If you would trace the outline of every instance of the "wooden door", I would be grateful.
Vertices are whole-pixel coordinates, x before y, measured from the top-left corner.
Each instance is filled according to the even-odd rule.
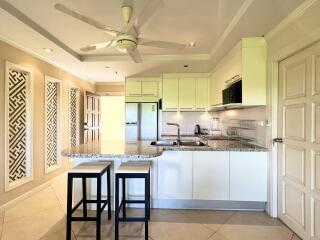
[[[283,138],[283,143],[278,145],[278,207],[280,219],[284,222],[303,239],[320,239],[320,42],[280,62],[279,69],[279,96],[278,129],[279,137]]]
[[[84,143],[99,141],[100,139],[100,96],[97,95],[89,92],[85,92],[84,97]]]

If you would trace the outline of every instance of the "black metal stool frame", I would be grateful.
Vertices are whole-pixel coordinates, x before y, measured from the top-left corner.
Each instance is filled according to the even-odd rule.
[[[67,230],[66,239],[71,240],[71,228],[72,221],[96,221],[96,239],[100,240],[101,236],[101,215],[107,204],[108,206],[108,219],[111,220],[111,190],[110,185],[111,187],[110,180],[111,175],[110,168],[110,164],[100,173],[74,173],[72,172],[68,173],[68,182],[67,205]],[[82,183],[83,197],[73,208],[72,206],[73,184],[73,178],[82,178]],[[86,181],[87,178],[97,178],[97,200],[87,200]],[[103,200],[101,198],[101,181],[102,177],[107,171],[107,199]],[[97,203],[96,217],[87,217],[87,203]],[[83,217],[73,217],[72,214],[79,208],[82,203],[83,205]],[[103,203],[102,208],[101,203]]]
[[[115,176],[115,233],[115,240],[119,240],[119,222],[145,222],[145,240],[149,239],[148,238],[148,222],[150,218],[150,169],[148,173],[116,173]],[[126,200],[126,187],[125,180],[132,178],[145,178],[145,200]],[[145,204],[145,217],[126,217],[126,204],[128,203]],[[122,180],[122,199],[119,205],[119,184],[121,178]],[[123,216],[119,217],[120,212],[123,207]]]

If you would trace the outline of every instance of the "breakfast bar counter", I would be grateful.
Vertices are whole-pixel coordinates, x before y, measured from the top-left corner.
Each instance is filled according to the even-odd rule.
[[[115,159],[119,158],[124,159],[147,159],[157,157],[161,155],[163,150],[161,147],[155,146],[151,146],[149,141],[144,141],[128,142],[118,140],[120,141],[108,141],[96,142],[84,144],[67,149],[62,152],[63,156],[72,158],[101,159]]]

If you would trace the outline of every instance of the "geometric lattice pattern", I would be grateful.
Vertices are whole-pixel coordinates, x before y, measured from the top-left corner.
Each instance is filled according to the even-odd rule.
[[[48,168],[53,167],[59,164],[58,159],[58,132],[59,128],[58,113],[59,109],[58,108],[59,86],[59,82],[48,81],[46,84],[46,140],[46,167]]]
[[[9,75],[8,83],[9,88],[8,95],[8,102],[9,124],[8,128],[9,138],[9,152],[8,156],[9,160],[9,183],[11,183],[26,177],[27,173],[27,107],[26,103],[27,99],[27,81],[28,73],[22,71],[18,71],[13,69],[9,69],[8,75]]]
[[[77,145],[77,135],[78,137],[77,130],[77,119],[78,115],[77,110],[77,93],[78,89],[72,88],[70,88],[69,97],[69,124],[70,124],[69,128],[69,132],[70,146],[73,147]]]

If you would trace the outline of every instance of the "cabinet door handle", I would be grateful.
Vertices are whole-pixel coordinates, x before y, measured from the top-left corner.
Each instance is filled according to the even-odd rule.
[[[157,96],[154,94],[143,94],[143,96]]]
[[[193,108],[181,108],[179,109],[191,110],[195,108]]]
[[[129,94],[129,96],[141,96],[141,94]]]

